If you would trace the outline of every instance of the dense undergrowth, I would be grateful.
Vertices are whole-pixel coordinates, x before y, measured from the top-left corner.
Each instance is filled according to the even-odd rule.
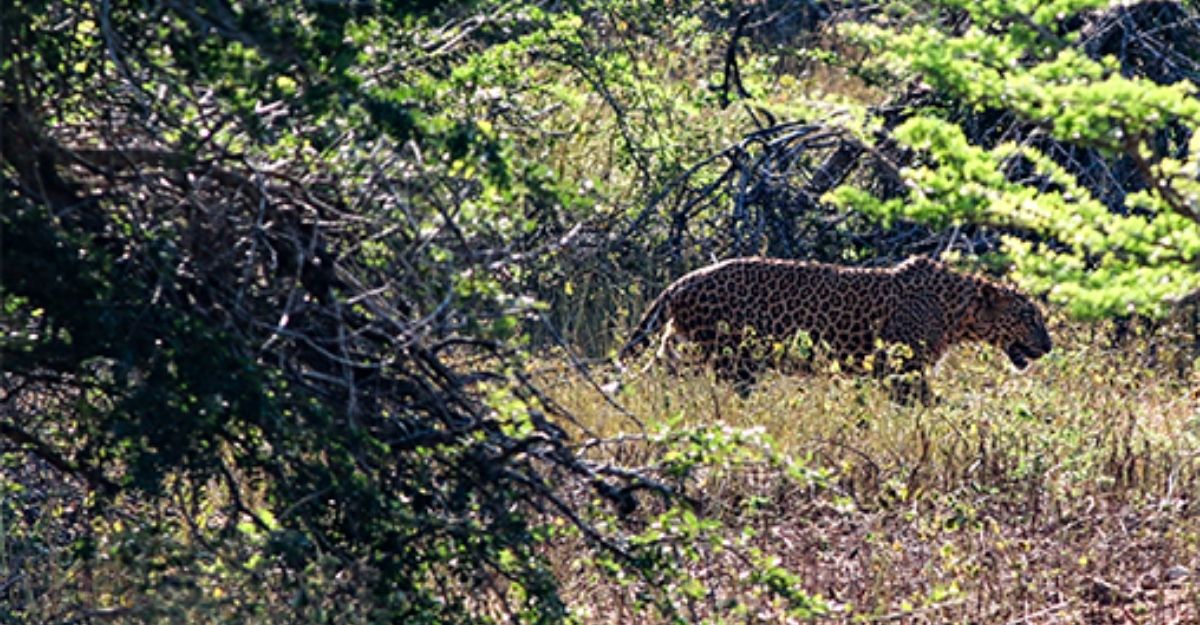
[[[1192,2],[902,0],[874,3],[692,1],[400,2],[12,0],[0,11],[0,624],[144,623],[851,622],[1091,623],[1196,621],[1200,533],[1194,498],[1200,447],[1197,310],[1174,303],[1200,283],[1199,185],[1200,13]],[[705,376],[617,375],[606,360],[653,293],[690,269],[744,253],[880,266],[923,254],[1015,282],[1052,307],[1057,349],[1024,375],[1013,375],[990,349],[959,349],[932,376],[941,403],[928,409],[892,406],[872,381],[838,376],[768,377],[748,400]],[[1174,332],[1155,319],[1175,310]]]
[[[747,399],[703,371],[674,378],[654,366],[631,378],[611,397],[598,388],[612,371],[596,369],[592,380],[555,358],[537,358],[524,365],[533,379],[575,418],[567,427],[581,455],[603,467],[637,467],[649,487],[636,493],[638,512],[624,515],[580,489],[564,493],[602,528],[621,528],[630,538],[619,547],[657,572],[647,578],[587,549],[588,538],[551,514],[539,528],[539,551],[575,618],[585,623],[702,622],[781,622],[804,617],[822,622],[999,623],[1181,623],[1196,619],[1200,605],[1200,514],[1191,495],[1200,487],[1200,394],[1196,368],[1181,372],[1148,356],[1171,351],[1171,342],[1140,337],[1116,348],[1092,326],[1058,323],[1058,348],[1023,375],[1013,372],[1002,355],[986,347],[960,347],[940,364],[932,380],[941,401],[934,407],[896,406],[874,380],[839,375],[767,376]],[[204,496],[186,483],[168,480],[166,499],[121,498],[102,511],[79,485],[64,483],[41,463],[27,464],[20,485],[10,483],[1,513],[0,563],[16,571],[5,591],[25,601],[27,622],[376,622],[345,607],[371,601],[359,576],[373,576],[370,561],[348,571],[334,558],[314,563],[298,578],[257,554],[271,531],[221,516],[221,484],[209,483]],[[511,585],[506,593],[482,592],[469,606],[473,613],[505,618],[523,598]],[[676,508],[659,488],[688,503]]]

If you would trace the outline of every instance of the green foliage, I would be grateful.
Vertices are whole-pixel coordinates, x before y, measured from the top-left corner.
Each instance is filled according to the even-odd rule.
[[[656,482],[576,455],[560,423],[570,420],[519,372],[531,325],[562,303],[552,297],[584,282],[563,241],[594,236],[640,203],[647,185],[721,141],[712,88],[676,77],[706,74],[706,61],[650,45],[675,32],[700,47],[716,45],[699,2],[656,27],[662,6],[656,2],[596,3],[554,9],[506,3],[348,5],[255,1],[156,8],[137,4],[5,4],[1,165],[5,210],[0,216],[4,393],[0,435],[19,452],[3,469],[25,484],[20,463],[33,462],[64,484],[63,499],[88,499],[86,516],[50,515],[22,527],[17,553],[48,573],[19,578],[0,562],[7,619],[19,622],[102,618],[202,622],[559,622],[571,616],[560,592],[565,577],[545,557],[546,544],[581,536],[581,553],[643,586],[647,608],[680,615],[680,597],[651,583],[671,578],[696,597],[704,583],[681,573],[672,557],[717,527]],[[34,554],[57,533],[85,536],[61,553],[64,566],[108,573],[78,582]],[[615,510],[630,515],[643,488],[664,496],[652,514],[658,534],[630,530]],[[785,574],[762,583],[799,609],[815,610]],[[57,591],[45,610],[27,597]],[[750,86],[765,78],[765,64],[747,74]],[[721,464],[721,454],[705,451],[702,461]],[[18,509],[4,505],[0,517],[6,524]]]
[[[1164,298],[1198,286],[1196,102],[1187,85],[1153,84],[1112,60],[1086,57],[1066,19],[1096,2],[942,2],[885,6],[878,21],[840,27],[871,61],[861,74],[888,79],[877,86],[839,72],[817,36],[792,49],[829,12],[822,3],[582,2],[339,3],[262,0],[149,4],[14,1],[0,5],[0,201],[0,622],[576,623],[609,616],[676,622],[889,617],[888,609],[939,609],[967,591],[969,560],[957,538],[987,528],[988,505],[956,491],[936,500],[916,458],[923,425],[891,418],[864,386],[783,397],[771,413],[792,419],[775,444],[751,423],[720,424],[755,412],[709,392],[682,408],[672,396],[639,407],[637,392],[619,398],[660,431],[607,438],[631,413],[587,421],[590,380],[546,381],[535,350],[556,344],[554,369],[582,370],[620,334],[621,319],[658,284],[731,249],[746,194],[777,211],[743,219],[742,226],[776,218],[833,233],[814,251],[761,240],[767,250],[867,261],[881,250],[856,238],[860,224],[984,225],[1002,231],[1017,278],[1086,316],[1155,309]],[[779,556],[779,518],[802,535],[817,521],[919,506],[933,510],[920,535],[944,540],[935,581],[871,605],[826,599],[802,561]],[[1066,502],[1116,474],[1092,443],[1118,437],[1087,427],[1108,409],[1037,388],[1009,409],[1001,401],[970,434],[989,443],[988,476],[967,475],[982,492],[1021,482]],[[773,192],[838,148],[866,143],[892,136],[905,151],[902,199],[869,184],[835,188],[829,205]],[[1147,187],[1107,206],[1049,146],[1053,141],[1144,168]],[[960,122],[997,110],[1016,115],[1045,141],[976,141]],[[893,124],[869,111],[903,81],[921,81],[939,97]],[[974,448],[950,446],[941,481],[952,482]],[[796,439],[820,414],[836,414],[838,430]],[[762,186],[740,165],[769,158],[778,166]],[[937,440],[950,440],[963,420],[942,410]],[[867,456],[832,451],[821,439],[849,448],[866,431]],[[866,551],[892,549],[895,542],[854,534]],[[1183,451],[1141,437],[1150,457]],[[949,13],[966,20],[957,30],[939,22]],[[808,135],[832,117],[842,129]],[[903,461],[870,474],[889,453]]]
[[[907,218],[941,227],[954,224],[987,224],[1024,235],[1007,240],[1005,250],[1022,280],[1084,318],[1130,312],[1163,313],[1166,299],[1200,287],[1200,274],[1195,270],[1200,243],[1200,214],[1196,209],[1195,172],[1200,154],[1188,142],[1164,149],[1171,132],[1191,136],[1200,125],[1200,103],[1193,95],[1196,86],[1185,82],[1163,85],[1124,72],[1115,58],[1090,59],[1072,44],[1080,34],[1061,27],[1070,16],[1106,3],[1083,2],[946,3],[967,11],[972,21],[966,28],[922,25],[901,28],[883,24],[845,24],[840,31],[870,52],[870,63],[897,81],[918,80],[968,110],[1010,112],[1055,143],[1047,147],[1072,146],[1135,162],[1149,188],[1128,195],[1120,207],[1105,206],[1046,150],[1046,140],[980,145],[971,143],[959,124],[933,108],[918,111],[893,133],[898,142],[916,151],[918,161],[900,172],[909,194],[883,201],[849,185],[833,192],[830,199],[844,208],[861,209],[882,219]]]

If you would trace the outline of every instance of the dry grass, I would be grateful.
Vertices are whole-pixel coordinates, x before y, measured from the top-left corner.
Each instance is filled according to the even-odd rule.
[[[791,622],[800,620],[788,590],[821,597],[827,609],[817,622],[1076,624],[1200,622],[1200,393],[1200,370],[1189,381],[1148,366],[1143,344],[1111,350],[1086,327],[1059,327],[1055,333],[1059,347],[1022,376],[1011,371],[1002,355],[988,348],[959,349],[943,362],[930,382],[943,401],[933,408],[894,406],[874,381],[832,376],[797,377],[767,376],[748,400],[703,375],[678,379],[653,371],[627,380],[614,406],[556,357],[530,363],[540,382],[592,435],[625,442],[592,446],[585,453],[666,476],[666,455],[687,446],[660,442],[664,438],[728,434],[754,443],[757,433],[809,472],[790,478],[765,456],[744,455],[696,465],[682,482],[700,518],[720,521],[698,530],[643,494],[640,514],[620,519],[598,501],[591,518],[604,532],[668,536],[645,552],[681,565],[688,576],[645,580],[606,571],[577,535],[566,530],[544,545],[545,556],[562,585],[563,598],[583,624],[665,622],[651,606],[655,589],[672,598],[683,622]],[[0,561],[10,597],[20,597],[27,622],[237,622],[248,613],[258,622],[297,622],[292,590],[267,569],[241,570],[254,554],[253,541],[197,550],[196,545],[221,544],[220,521],[184,504],[141,512],[158,523],[135,527],[123,511],[91,515],[74,487],[32,474],[12,497],[29,519],[1,518]],[[375,622],[367,613],[339,613],[357,588],[354,574],[310,568],[304,584],[328,594],[305,614],[328,613],[327,622]],[[75,542],[84,535],[95,541],[94,557],[72,556]],[[120,542],[144,559],[109,556]]]
[[[720,422],[735,428],[763,428],[779,451],[833,475],[823,489],[804,488],[766,470],[700,472],[688,485],[707,515],[723,520],[726,546],[704,544],[686,567],[709,587],[689,604],[688,621],[716,617],[774,622],[786,619],[780,603],[742,583],[748,575],[745,553],[760,553],[795,574],[806,592],[824,597],[831,609],[827,620],[850,622],[969,623],[1175,623],[1200,621],[1200,517],[1195,498],[1200,474],[1200,378],[1185,379],[1148,367],[1140,345],[1108,350],[1089,328],[1063,327],[1055,333],[1059,347],[1022,376],[1011,371],[1002,354],[986,348],[960,348],[941,363],[931,382],[943,401],[934,408],[895,407],[873,381],[833,377],[768,377],[746,401],[709,377],[673,378],[650,372],[628,382],[616,398],[634,417],[624,415],[573,375],[544,375],[553,393],[589,430],[608,437],[641,430],[634,418],[653,432],[668,423],[677,430]],[[624,623],[655,620],[637,603],[635,591],[579,574],[573,546],[563,545],[551,555],[560,561],[570,602],[580,606],[585,623]],[[646,444],[602,447],[622,460],[654,465],[656,452]]]

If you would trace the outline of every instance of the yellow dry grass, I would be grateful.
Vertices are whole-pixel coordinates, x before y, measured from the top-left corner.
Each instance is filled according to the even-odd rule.
[[[704,374],[676,377],[655,369],[626,375],[610,403],[576,372],[544,367],[539,377],[553,398],[573,414],[587,437],[638,436],[716,424],[764,431],[776,449],[832,476],[819,491],[762,482],[762,474],[727,472],[698,473],[688,487],[703,503],[704,512],[725,522],[732,542],[749,526],[754,536],[741,544],[773,557],[801,580],[805,591],[828,600],[831,610],[824,619],[840,622],[991,623],[1172,623],[1199,618],[1200,534],[1200,369],[1182,373],[1158,364],[1173,347],[1140,339],[1117,349],[1098,328],[1056,322],[1057,349],[1022,375],[1013,371],[1002,354],[987,347],[958,347],[940,364],[930,380],[941,401],[936,407],[894,406],[876,381],[845,376],[765,376],[749,399]],[[687,566],[710,586],[689,617],[700,620],[718,615],[734,599],[767,623],[788,619],[781,605],[738,585],[745,565],[716,548]],[[566,592],[590,622],[656,622],[623,588],[579,579]],[[662,449],[651,444],[597,447],[620,462],[654,466]],[[556,552],[568,580],[575,554],[566,546]],[[615,373],[600,369],[593,373],[599,386],[619,378]]]

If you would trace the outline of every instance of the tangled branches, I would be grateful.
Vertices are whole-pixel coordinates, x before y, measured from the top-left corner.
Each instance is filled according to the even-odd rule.
[[[707,157],[664,186],[623,232],[628,237],[658,228],[666,232],[655,254],[670,259],[673,275],[716,258],[753,254],[859,263],[884,263],[915,254],[939,254],[951,248],[973,255],[998,249],[1001,233],[1037,240],[1032,232],[964,225],[938,230],[903,220],[885,226],[853,211],[832,207],[821,196],[842,183],[851,183],[886,201],[908,194],[900,170],[921,165],[920,155],[899,146],[891,133],[916,111],[931,111],[960,125],[969,143],[991,149],[1004,142],[1033,147],[1052,159],[1115,214],[1127,213],[1126,198],[1137,192],[1158,187],[1176,212],[1194,219],[1194,210],[1152,166],[1159,159],[1186,153],[1189,131],[1179,123],[1147,139],[1154,155],[1146,158],[1138,148],[1140,137],[1128,137],[1123,145],[1103,146],[1069,142],[1053,136],[1042,121],[1030,121],[1013,110],[974,105],[915,80],[902,93],[868,112],[881,122],[874,131],[852,133],[849,122],[837,118],[776,123],[745,135],[740,141]],[[1197,79],[1195,45],[1200,29],[1194,10],[1178,2],[1146,2],[1083,14],[1059,24],[1055,33],[1039,26],[1034,33],[1062,46],[1073,45],[1092,58],[1115,57],[1123,74],[1143,76],[1161,84]],[[1011,181],[1043,191],[1056,189],[1055,182],[1033,171],[1028,162],[1013,158],[1004,173]],[[865,15],[857,7],[822,16],[828,23],[861,22]],[[726,53],[726,74],[736,65],[736,39],[743,34],[739,26]],[[970,16],[963,11],[947,17],[955,30],[965,28]],[[1076,33],[1079,37],[1068,45],[1064,33]],[[1026,27],[1034,23],[1027,17],[1015,16]],[[869,83],[877,78],[864,71],[863,81]]]
[[[596,497],[621,514],[635,510],[640,489],[671,496],[673,490],[636,471],[590,462],[576,454],[562,426],[571,418],[524,377],[511,346],[498,337],[531,310],[513,294],[496,288],[496,267],[535,261],[555,246],[527,244],[486,219],[464,216],[464,209],[497,172],[464,172],[425,151],[487,151],[496,145],[458,129],[420,141],[387,135],[338,138],[321,154],[301,144],[288,151],[270,143],[283,133],[326,137],[320,95],[243,110],[195,83],[184,84],[149,43],[123,39],[119,23],[105,26],[112,55],[122,52],[122,71],[163,80],[155,121],[146,124],[133,91],[72,88],[75,124],[57,123],[55,85],[34,80],[41,52],[30,46],[3,78],[3,265],[7,331],[0,388],[0,440],[107,498],[199,493],[222,510],[223,533],[249,522],[263,534],[267,553],[293,574],[332,558],[338,575],[355,575],[396,618],[455,618],[482,586],[504,606],[509,581],[532,588],[531,609],[553,616],[564,610],[547,583],[531,524],[544,515],[565,520],[593,546],[620,561],[633,561],[625,545],[585,517],[580,504]],[[57,54],[88,60],[95,52],[66,33]],[[11,30],[17,41],[37,28]],[[184,10],[180,19],[205,21]]]
[[[664,211],[671,233],[656,252],[672,259],[677,269],[695,264],[684,258],[685,250],[701,248],[701,259],[760,254],[841,262],[857,260],[880,265],[915,254],[940,253],[953,246],[974,253],[995,247],[995,236],[975,229],[936,233],[914,223],[903,223],[887,227],[833,207],[822,200],[822,195],[852,177],[863,179],[883,196],[895,196],[904,190],[897,165],[909,158],[880,132],[878,145],[872,147],[836,123],[783,122],[746,135],[742,140],[699,162],[663,188],[625,231],[628,237],[644,227],[658,211]],[[900,122],[907,103],[880,109],[889,129]],[[698,178],[710,181],[697,185]]]

